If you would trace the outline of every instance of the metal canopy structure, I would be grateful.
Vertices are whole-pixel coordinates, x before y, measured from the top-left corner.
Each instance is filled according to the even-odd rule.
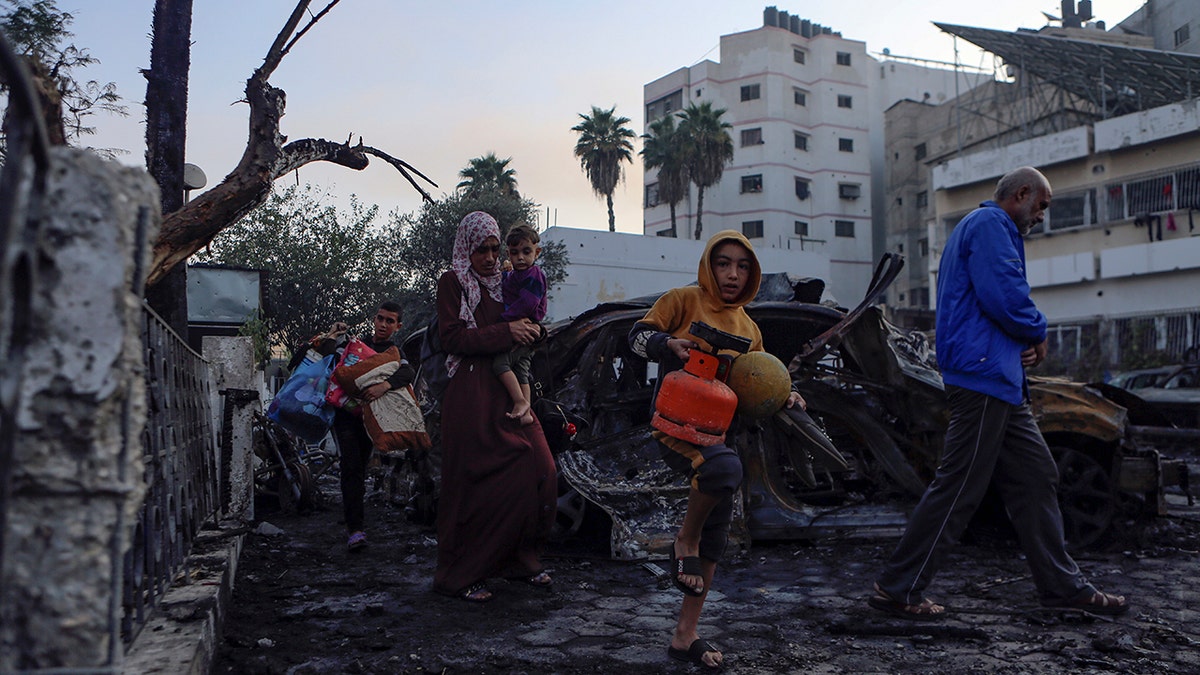
[[[1010,65],[1092,103],[1104,118],[1111,117],[1179,102],[1200,96],[1200,56],[1059,37],[1023,30],[1012,32],[933,22],[940,30],[964,39],[1001,58]]]

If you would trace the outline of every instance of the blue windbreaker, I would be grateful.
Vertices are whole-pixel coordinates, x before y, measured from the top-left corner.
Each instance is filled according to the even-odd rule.
[[[962,219],[952,232],[942,254],[937,282],[936,349],[944,383],[980,392],[1019,406],[1025,399],[1025,379],[1020,357],[1022,351],[1046,340],[1047,318],[1034,306],[1026,278],[1023,240],[1013,219],[993,201],[987,201]]]

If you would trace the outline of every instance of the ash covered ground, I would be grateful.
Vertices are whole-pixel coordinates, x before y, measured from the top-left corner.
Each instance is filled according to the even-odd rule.
[[[680,596],[652,566],[607,559],[602,533],[554,546],[545,560],[555,582],[549,591],[501,580],[491,584],[496,599],[480,606],[434,594],[430,588],[437,549],[432,529],[410,523],[380,489],[368,493],[369,548],[360,553],[347,553],[334,474],[322,476],[317,507],[302,513],[271,512],[269,503],[260,505],[259,517],[283,533],[248,535],[240,560],[233,598],[218,653],[216,673],[678,673],[701,669],[667,659],[666,648]],[[1065,672],[1200,673],[1200,509],[1174,495],[1168,517],[1118,522],[1105,546],[1077,554],[1077,560],[1097,587],[1130,596],[1134,609],[1113,620],[1039,609],[1027,568],[1012,541],[974,537],[955,550],[930,595],[949,606],[951,616],[936,624],[892,620],[865,606],[873,574],[895,540],[834,540],[758,545],[734,555],[718,571],[702,624],[702,634],[726,652],[725,673],[1028,673]]]

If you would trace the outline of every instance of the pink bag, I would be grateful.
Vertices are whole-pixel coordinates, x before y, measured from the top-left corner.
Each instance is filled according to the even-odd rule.
[[[351,396],[335,379],[331,379],[326,394],[326,401],[332,406],[343,409],[356,415],[361,416],[363,412],[359,401]],[[342,355],[336,366],[335,370],[344,366],[351,366],[366,358],[378,354],[359,339],[351,339],[344,348]]]

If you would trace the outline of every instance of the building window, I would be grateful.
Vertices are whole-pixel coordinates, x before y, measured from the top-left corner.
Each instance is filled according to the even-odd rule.
[[[742,233],[748,238],[759,238],[763,237],[764,220],[755,220],[753,221],[742,221]]]
[[[919,256],[923,257],[927,257],[929,254],[929,242],[928,238],[921,238],[918,241]]]
[[[911,296],[912,306],[922,308],[929,308],[929,288],[925,287],[920,287],[911,289],[912,294]]]
[[[837,65],[850,66],[851,64],[851,54],[847,52],[836,52],[836,61]]]
[[[759,145],[763,143],[761,128],[753,128],[749,129],[745,129],[740,132],[741,140],[741,146]]]
[[[807,134],[800,132],[794,132],[794,147],[799,150],[806,151],[808,150],[808,143],[809,137]]]
[[[682,103],[683,99],[682,90],[677,90],[646,105],[646,119],[648,122],[653,121],[683,107]]]
[[[741,87],[740,92],[740,99],[742,102],[761,98],[760,97],[760,84],[754,84],[752,85],[746,85]]]
[[[861,195],[861,184],[839,183],[839,197],[842,199],[847,199],[851,200],[858,199]]]
[[[836,220],[834,221],[835,229],[835,236],[853,238],[855,235],[854,230],[855,223],[852,221]]]
[[[644,204],[646,209],[657,206],[660,202],[659,193],[659,184],[656,182],[645,186]]]
[[[843,152],[853,152],[854,147],[853,144],[853,139],[845,138],[839,138],[839,150]]]
[[[1174,45],[1177,47],[1189,41],[1190,37],[1190,33],[1189,24],[1185,23],[1179,28],[1174,31]]]
[[[925,143],[921,143],[915,147],[915,158],[918,162],[923,159],[927,156],[927,147]]]
[[[803,50],[798,48],[794,48],[793,53],[793,58],[795,63],[802,64],[806,64],[806,52]]]
[[[928,205],[928,195],[927,191],[922,191],[916,194],[916,205],[918,209],[925,209]]]
[[[1031,232],[1054,231],[1071,228],[1091,226],[1097,224],[1096,211],[1096,189],[1087,189],[1079,192],[1068,193],[1055,196],[1046,215],[1044,222],[1036,226]]]
[[[852,108],[852,97],[849,95],[837,95],[837,106],[840,108]]]
[[[794,221],[795,234],[802,237],[806,237],[809,236],[809,223],[805,221]]]
[[[810,181],[804,178],[796,177],[795,180],[795,192],[797,197],[801,200],[807,200],[810,194]]]
[[[741,176],[741,184],[740,193],[758,193],[762,192],[763,186],[761,174]]]
[[[794,104],[800,106],[806,106],[807,93],[804,89],[794,88],[793,92],[794,94]]]

